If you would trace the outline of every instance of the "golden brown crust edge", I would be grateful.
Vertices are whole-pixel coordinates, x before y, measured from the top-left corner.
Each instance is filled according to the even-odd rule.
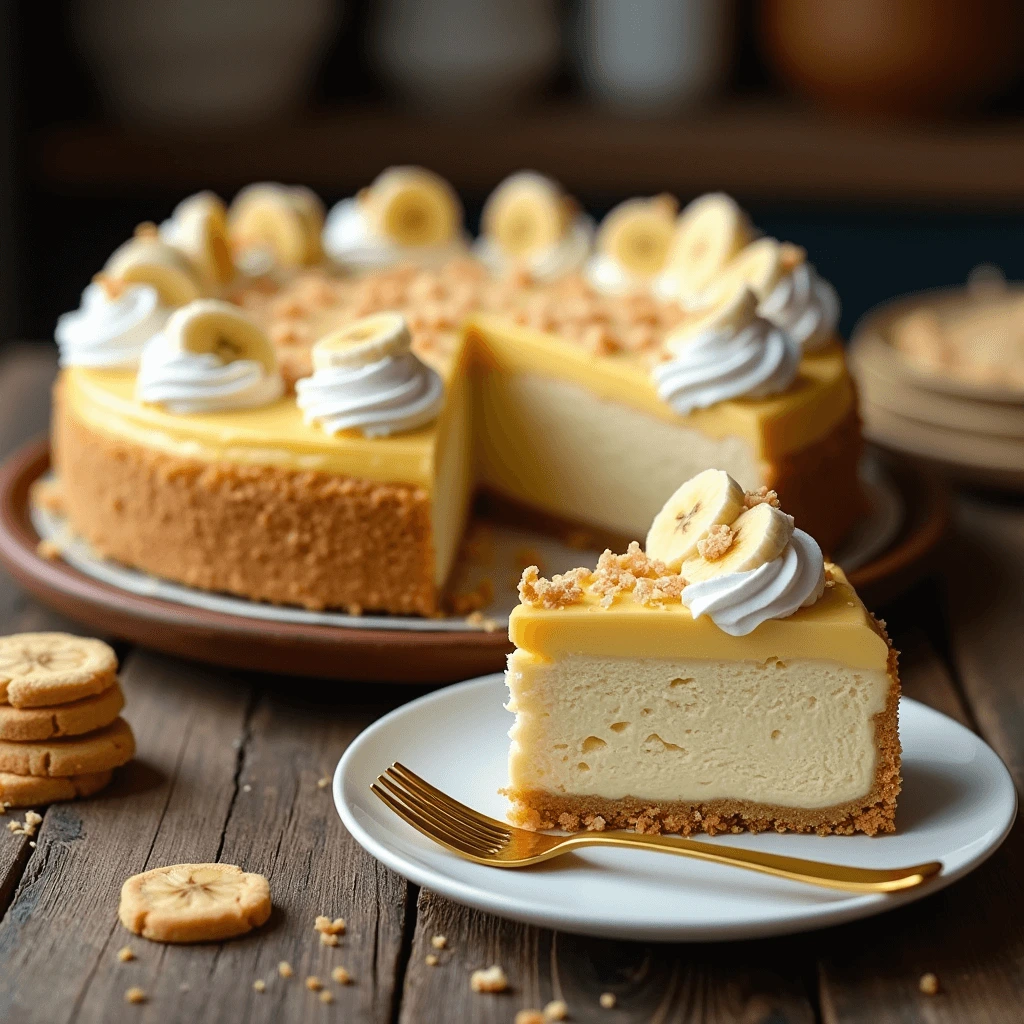
[[[189,586],[284,605],[429,615],[437,611],[430,497],[426,490],[415,485],[389,484],[308,471],[207,462],[171,455],[93,430],[74,418],[56,387],[52,435],[54,467],[59,475],[69,525],[101,556]]]
[[[863,799],[827,808],[803,809],[735,800],[661,802],[653,807],[650,801],[631,797],[613,800],[596,797],[558,796],[540,791],[505,791],[512,803],[508,821],[528,829],[560,828],[566,831],[599,830],[606,828],[634,829],[642,833],[714,834],[768,831],[847,835],[860,832],[871,836],[895,831],[896,804],[902,781],[900,775],[901,751],[898,733],[898,710],[900,691],[897,664],[898,653],[893,647],[882,623],[871,615],[872,624],[889,648],[887,671],[891,682],[885,709],[875,716],[875,740],[878,756],[872,791]]]

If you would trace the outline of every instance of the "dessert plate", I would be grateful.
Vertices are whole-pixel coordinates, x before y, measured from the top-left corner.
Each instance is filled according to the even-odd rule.
[[[507,802],[497,791],[506,783],[507,735],[513,716],[502,708],[507,695],[502,674],[493,674],[441,690],[404,705],[369,727],[349,746],[334,775],[333,790],[338,812],[353,837],[375,858],[412,881],[468,906],[528,923],[577,933],[637,940],[702,941],[752,938],[810,930],[876,914],[925,896],[961,878],[988,858],[1008,834],[1016,813],[1016,788],[998,756],[977,735],[940,713],[905,697],[899,707],[904,781],[895,835],[839,837],[771,833],[717,836],[711,842],[866,867],[896,866],[940,859],[944,866],[939,876],[919,888],[892,895],[852,896],[725,867],[650,852],[599,848],[583,850],[533,868],[505,871],[468,862],[434,844],[403,822],[370,792],[370,783],[396,759],[459,800],[499,819],[504,817]]]
[[[519,600],[515,585],[523,565],[538,559],[546,574],[597,561],[598,552],[572,549],[553,537],[527,528],[494,522],[488,559],[466,566],[465,589],[470,590],[487,579],[493,583],[494,597],[477,624],[460,617],[434,619],[312,611],[279,607],[188,588],[103,560],[71,535],[61,519],[29,503],[30,486],[49,470],[47,443],[37,441],[16,452],[0,470],[0,559],[19,583],[43,601],[92,628],[168,652],[233,667],[333,679],[401,681],[407,683],[449,682],[500,668],[509,649],[506,633],[507,614]],[[870,510],[836,555],[851,581],[872,605],[880,605],[919,577],[927,557],[944,530],[949,515],[945,493],[934,481],[910,467],[891,465],[873,457],[866,459],[861,473]],[[47,560],[37,551],[40,539],[53,542],[61,557]]]

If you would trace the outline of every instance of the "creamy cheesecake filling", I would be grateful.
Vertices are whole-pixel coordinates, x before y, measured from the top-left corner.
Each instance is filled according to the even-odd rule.
[[[626,536],[642,537],[669,494],[684,480],[710,465],[725,469],[746,487],[754,490],[762,481],[762,471],[750,444],[740,436],[712,437],[682,423],[671,423],[622,403],[601,397],[585,386],[535,372],[493,371],[481,374],[477,382],[476,418],[477,474],[483,485],[559,518],[582,522]]]
[[[552,661],[518,650],[509,659],[510,710],[516,712],[509,762],[511,794],[526,792],[618,799],[636,797],[646,801],[706,801],[727,799],[805,809],[829,807],[868,796],[875,781],[877,754],[874,717],[884,711],[891,682],[885,670],[855,668],[826,659],[768,659],[762,662],[682,658],[638,660],[573,653]]]

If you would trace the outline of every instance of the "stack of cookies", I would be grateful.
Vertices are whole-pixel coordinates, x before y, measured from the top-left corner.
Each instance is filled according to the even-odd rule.
[[[129,724],[118,716],[125,702],[117,677],[117,659],[112,649],[100,640],[59,633],[27,633],[0,637],[0,803],[18,808],[91,795],[110,783],[113,769],[131,760],[136,749]]]

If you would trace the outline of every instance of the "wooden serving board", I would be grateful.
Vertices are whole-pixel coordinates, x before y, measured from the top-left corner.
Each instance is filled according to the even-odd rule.
[[[277,622],[224,613],[131,593],[93,578],[58,560],[50,560],[37,553],[39,538],[29,517],[30,486],[49,469],[49,449],[45,438],[23,446],[0,469],[0,559],[23,588],[57,610],[95,630],[173,654],[230,667],[321,678],[369,681],[399,681],[413,684],[446,683],[501,670],[511,647],[504,631],[374,629]],[[906,521],[897,538],[886,550],[849,575],[869,606],[876,607],[919,579],[948,522],[948,494],[934,477],[912,467],[889,467],[906,509]]]

